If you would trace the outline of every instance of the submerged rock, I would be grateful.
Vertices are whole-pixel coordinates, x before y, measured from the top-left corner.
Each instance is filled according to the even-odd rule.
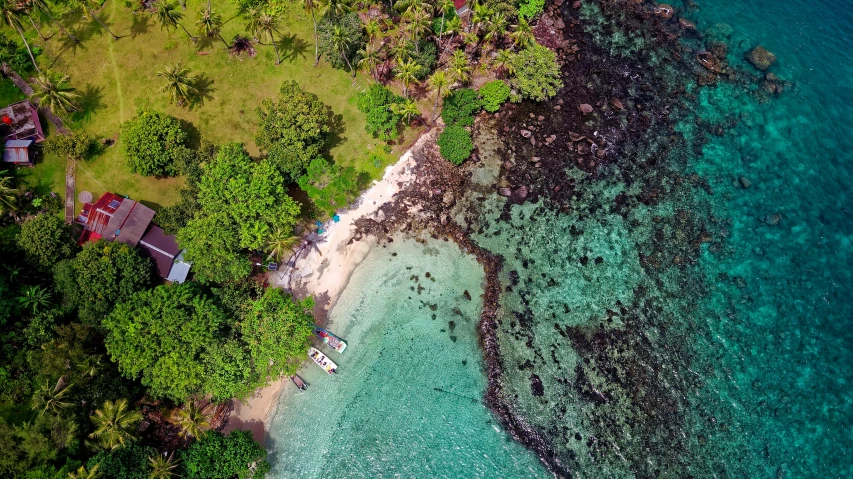
[[[578,108],[582,113],[587,114],[592,113],[593,109],[594,108],[590,105],[585,103],[584,104],[580,104]]]
[[[767,225],[774,226],[779,224],[781,220],[781,215],[777,213],[773,213],[768,215],[764,217],[764,221]]]
[[[776,56],[761,46],[759,45],[746,54],[746,58],[751,64],[760,70],[765,71],[776,61]]]

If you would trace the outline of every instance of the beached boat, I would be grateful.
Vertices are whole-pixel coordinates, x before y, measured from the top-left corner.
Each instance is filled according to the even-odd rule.
[[[326,344],[338,352],[343,353],[347,346],[345,342],[333,334],[326,330],[322,328],[315,328],[315,332],[323,341]]]
[[[294,375],[290,377],[290,378],[297,388],[303,391],[307,389],[307,385],[298,375]]]
[[[309,357],[319,366],[325,370],[329,374],[337,373],[336,372],[337,365],[333,362],[321,352],[315,348],[311,347],[308,353]]]

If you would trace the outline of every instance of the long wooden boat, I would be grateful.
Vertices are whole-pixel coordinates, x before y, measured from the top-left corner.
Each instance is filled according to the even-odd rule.
[[[345,342],[338,337],[326,330],[317,326],[315,329],[315,334],[326,344],[339,353],[343,353],[347,346]]]
[[[292,375],[290,378],[292,382],[296,385],[297,388],[303,391],[307,389],[307,384],[297,375]]]
[[[319,366],[326,371],[329,375],[336,373],[337,365],[333,362],[321,352],[315,348],[311,347],[308,353],[309,357]]]

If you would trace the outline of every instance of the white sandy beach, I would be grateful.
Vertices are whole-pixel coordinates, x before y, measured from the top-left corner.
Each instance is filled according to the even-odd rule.
[[[315,313],[318,317],[325,314],[334,304],[356,267],[365,257],[374,243],[375,238],[366,238],[349,244],[355,231],[355,221],[360,218],[376,214],[381,206],[392,199],[394,195],[413,179],[412,168],[415,164],[411,153],[426,141],[434,141],[436,135],[434,130],[421,136],[415,144],[394,164],[387,167],[383,177],[361,195],[349,209],[338,212],[339,222],[328,222],[321,240],[307,252],[303,253],[296,262],[291,278],[286,272],[272,273],[268,277],[272,286],[285,288],[289,286],[302,295],[312,295],[315,299]],[[224,432],[236,429],[250,429],[257,440],[264,443],[266,438],[266,426],[270,415],[274,410],[280,396],[291,385],[288,378],[283,378],[257,391],[244,404],[236,403]]]

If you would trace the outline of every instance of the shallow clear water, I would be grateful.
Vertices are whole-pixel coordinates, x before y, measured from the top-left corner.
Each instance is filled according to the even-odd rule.
[[[853,128],[853,5],[843,0],[799,2],[792,0],[702,0],[686,13],[709,38],[727,42],[729,64],[753,73],[743,54],[759,42],[779,58],[770,70],[792,84],[779,96],[768,99],[755,94],[759,84],[684,85],[696,98],[685,97],[675,130],[688,145],[662,178],[632,178],[630,164],[652,150],[631,150],[636,157],[622,158],[591,176],[566,162],[565,181],[577,189],[569,214],[544,202],[508,206],[493,190],[502,155],[489,158],[489,132],[479,136],[483,166],[472,173],[476,191],[458,207],[457,221],[469,224],[479,245],[504,257],[499,338],[503,360],[503,393],[514,413],[548,438],[560,464],[577,477],[853,477],[853,268]],[[313,390],[283,399],[272,428],[276,477],[364,476],[527,477],[544,474],[533,455],[508,440],[479,401],[484,385],[474,329],[482,269],[445,242],[437,245],[439,257],[424,256],[422,244],[398,241],[372,252],[331,314],[353,348],[340,358],[341,374],[328,379],[312,364],[304,370]],[[668,192],[660,201],[619,206],[619,197],[639,198],[655,180]],[[615,55],[623,55],[628,36],[600,38]],[[454,306],[468,319],[456,321],[453,343],[446,322],[456,317]],[[317,417],[319,400],[332,400],[328,414]],[[649,129],[650,142],[675,133]],[[423,279],[427,269],[443,280],[434,284]],[[436,320],[420,300],[437,304]],[[414,421],[401,419],[400,410],[413,411]],[[376,384],[374,378],[414,377]],[[458,295],[466,288],[475,300],[469,302]],[[420,296],[409,287],[427,286]],[[588,20],[596,13],[583,7]]]
[[[288,384],[269,429],[274,478],[368,477],[549,477],[535,455],[510,439],[482,403],[485,381],[475,328],[480,315],[483,271],[473,258],[463,254],[455,244],[435,241],[422,244],[410,239],[398,240],[385,247],[375,247],[355,271],[347,288],[331,311],[328,328],[349,343],[344,355],[322,348],[339,365],[338,374],[330,376],[313,364],[306,364],[298,374],[310,385],[306,392],[297,392]]]

